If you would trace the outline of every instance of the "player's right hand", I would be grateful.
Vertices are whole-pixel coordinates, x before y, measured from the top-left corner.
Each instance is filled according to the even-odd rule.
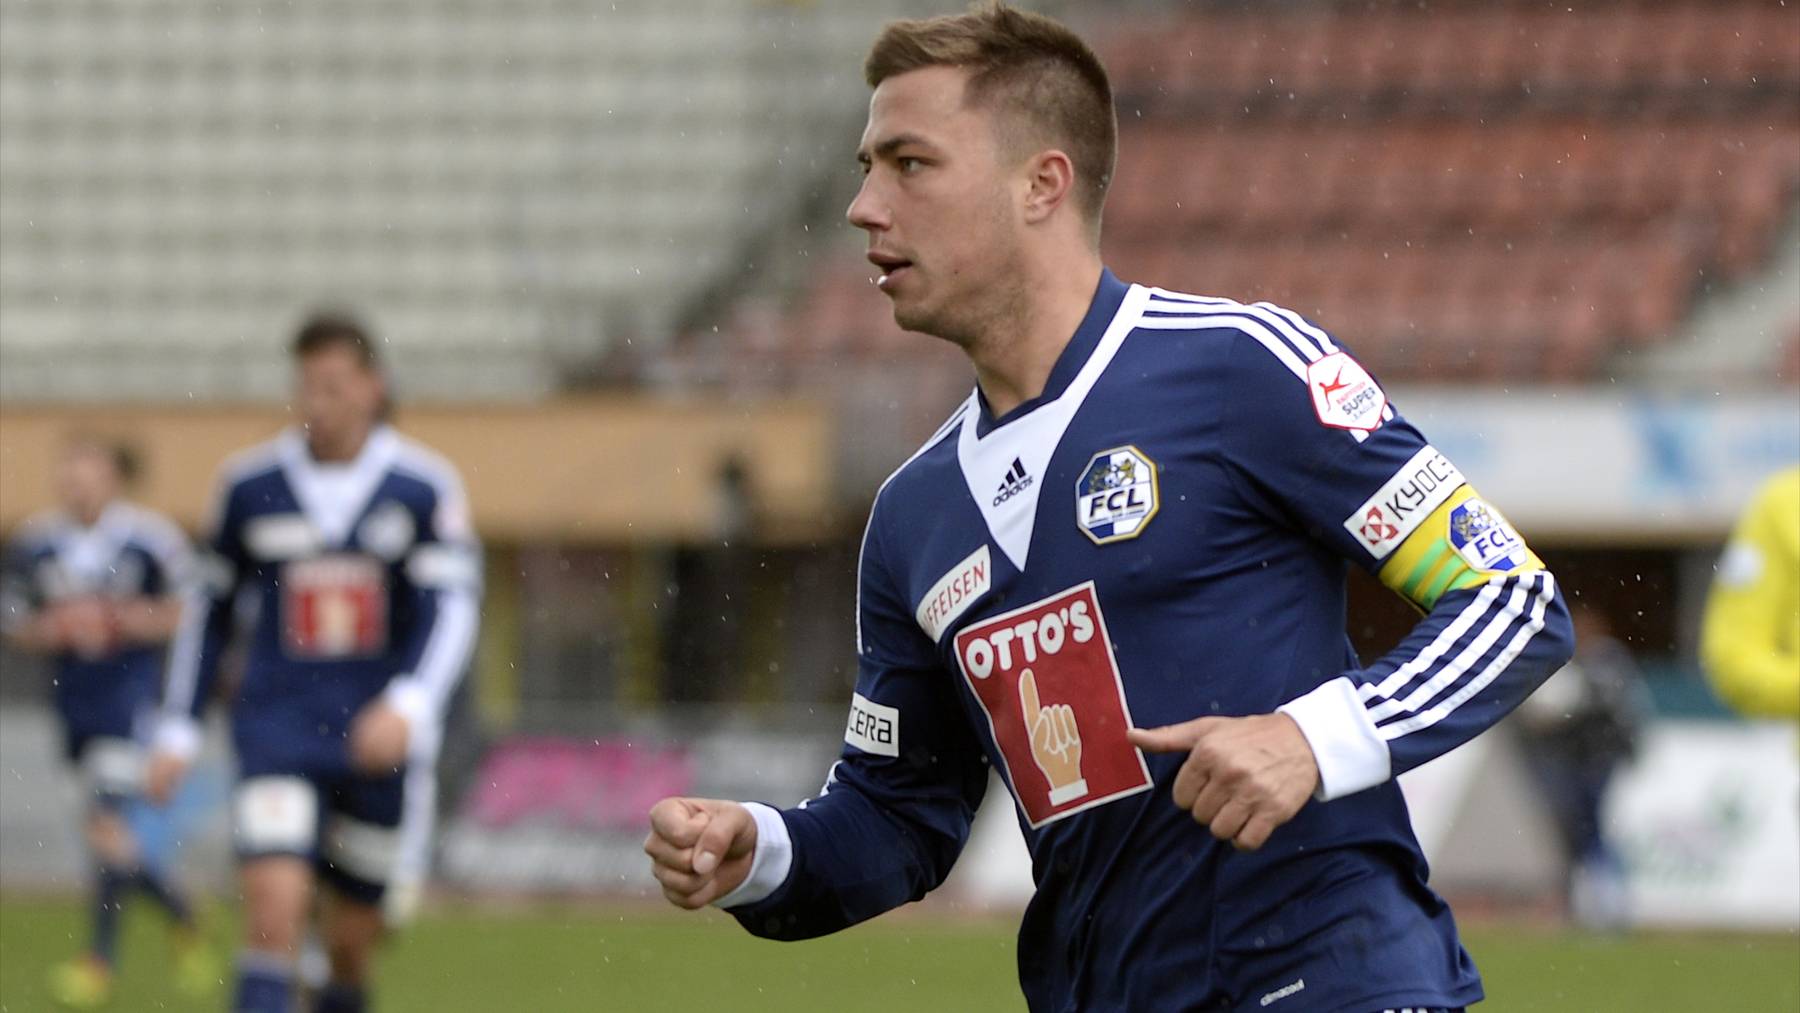
[[[651,829],[643,848],[652,861],[652,873],[661,886],[664,896],[675,906],[694,911],[731,892],[748,877],[757,839],[756,824],[748,809],[734,801],[673,797],[660,800],[649,812]]]
[[[145,792],[150,801],[158,805],[166,805],[173,797],[176,789],[185,776],[189,765],[187,760],[171,752],[158,750],[151,756],[146,773]]]

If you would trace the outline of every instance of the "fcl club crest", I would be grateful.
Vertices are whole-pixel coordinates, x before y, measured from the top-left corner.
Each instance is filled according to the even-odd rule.
[[[1457,505],[1448,518],[1449,540],[1458,553],[1476,570],[1508,572],[1524,566],[1528,559],[1525,543],[1500,513],[1479,499],[1472,498]]]
[[[1128,445],[1096,453],[1084,468],[1077,484],[1077,522],[1083,532],[1098,546],[1136,537],[1160,509],[1156,464],[1138,448]]]

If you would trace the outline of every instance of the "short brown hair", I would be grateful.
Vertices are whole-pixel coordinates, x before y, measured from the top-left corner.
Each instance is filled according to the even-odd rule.
[[[989,0],[962,14],[889,22],[875,41],[864,64],[865,79],[872,89],[892,76],[932,66],[955,66],[969,70],[965,99],[968,104],[1001,106],[1013,121],[1025,125],[1030,143],[1050,143],[1065,149],[1075,167],[1079,205],[1097,229],[1116,158],[1117,126],[1110,81],[1098,57],[1074,32],[1050,18]],[[1017,145],[1026,137],[1003,137],[1003,142]]]
[[[301,326],[291,346],[294,359],[304,359],[327,348],[340,347],[350,350],[365,369],[375,371],[380,369],[380,356],[366,329],[351,314],[335,311],[314,314]]]

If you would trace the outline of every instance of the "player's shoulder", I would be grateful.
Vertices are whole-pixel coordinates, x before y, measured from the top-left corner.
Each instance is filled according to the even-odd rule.
[[[52,509],[38,512],[29,516],[18,525],[10,541],[11,551],[21,555],[32,555],[53,549],[57,541],[73,530],[73,521],[61,510]]]
[[[280,472],[281,466],[283,437],[278,436],[260,442],[232,453],[222,462],[218,470],[218,484],[228,491],[269,479]]]
[[[395,445],[392,469],[395,473],[423,484],[434,497],[460,496],[463,485],[459,471],[448,458],[420,441],[393,430]]]
[[[934,432],[931,436],[882,482],[875,496],[872,520],[899,512],[906,513],[926,509],[949,490],[960,491],[964,486],[956,456],[957,436],[968,412],[978,410],[975,394],[971,393]]]
[[[181,528],[165,515],[148,507],[133,502],[122,501],[115,504],[130,539],[159,556],[177,555],[187,550],[188,540]]]
[[[1287,372],[1303,380],[1308,365],[1330,356],[1347,354],[1334,337],[1323,328],[1292,309],[1267,301],[1248,303],[1225,297],[1195,294],[1158,287],[1147,287],[1149,292],[1134,328],[1141,331],[1178,332],[1189,338],[1182,346],[1211,358],[1225,357],[1231,364],[1253,367],[1279,365]]]
[[[1152,287],[1134,326],[1141,335],[1156,334],[1173,340],[1139,342],[1140,347],[1180,360],[1170,366],[1176,376],[1193,376],[1196,369],[1211,382],[1207,389],[1230,417],[1252,426],[1266,427],[1272,418],[1314,419],[1324,428],[1347,431],[1358,443],[1397,417],[1381,385],[1334,335],[1298,312],[1271,302],[1244,303],[1233,299]]]

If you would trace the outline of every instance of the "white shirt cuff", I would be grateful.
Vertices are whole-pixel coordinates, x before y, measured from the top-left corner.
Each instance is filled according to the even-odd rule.
[[[1353,794],[1387,781],[1391,775],[1391,757],[1386,742],[1380,735],[1361,700],[1355,682],[1342,675],[1277,708],[1296,721],[1313,752],[1321,780],[1314,797],[1323,802]]]
[[[435,756],[439,726],[436,703],[430,690],[415,678],[403,675],[391,679],[383,693],[383,700],[405,719],[408,727],[407,751],[409,760],[417,760]]]
[[[754,904],[768,897],[784,884],[791,870],[793,854],[792,840],[779,811],[763,803],[749,802],[744,804],[754,820],[757,828],[757,839],[749,873],[735,889],[713,901],[714,906],[726,909]]]
[[[184,761],[191,761],[200,751],[202,736],[201,725],[187,714],[165,713],[159,717],[153,738],[153,748],[156,752],[172,755]]]

